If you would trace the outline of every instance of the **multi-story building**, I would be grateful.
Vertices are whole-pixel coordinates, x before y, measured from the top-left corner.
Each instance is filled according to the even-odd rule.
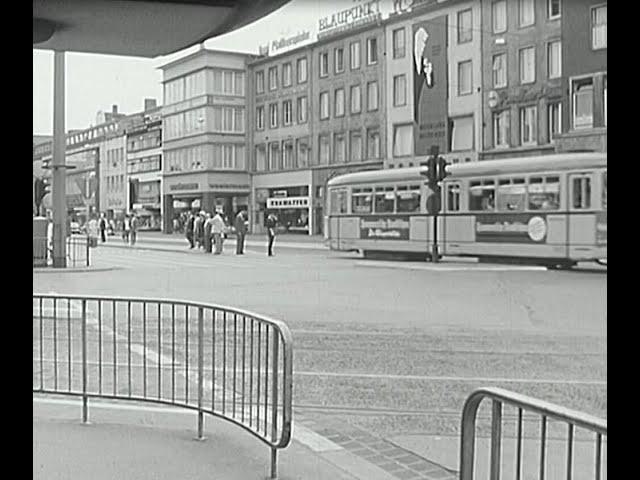
[[[100,144],[100,150],[102,157],[99,166],[99,182],[101,186],[99,193],[100,199],[99,203],[101,212],[106,214],[107,219],[119,219],[127,212],[126,203],[126,189],[127,185],[126,180],[126,162],[125,158],[126,138],[123,131],[121,134],[116,136],[105,138]]]
[[[127,210],[135,213],[139,217],[140,230],[161,230],[163,208],[162,199],[162,122],[161,107],[157,107],[155,99],[145,99],[145,107],[143,112],[134,115],[131,123],[126,130],[127,159],[126,172],[127,177],[126,200]]]
[[[274,211],[278,217],[280,226],[290,231],[317,234],[323,232],[326,181],[335,175],[365,169],[380,168],[386,153],[385,128],[384,35],[376,2],[369,2],[357,22],[332,28],[325,21],[317,42],[272,57],[257,59],[249,64],[251,96],[252,193],[254,215],[250,218],[253,232],[263,231],[267,211]]]
[[[414,0],[394,3],[394,10],[385,23],[387,111],[386,135],[390,147],[385,162],[386,168],[418,166],[429,153],[432,146],[437,146],[445,158],[452,163],[478,160],[477,152],[482,145],[481,79],[482,75],[481,36],[481,6],[479,0],[450,0],[443,2]]]
[[[487,159],[551,153],[555,152],[554,137],[560,132],[563,98],[563,77],[567,74],[563,70],[562,54],[565,37],[562,33],[562,18],[567,14],[561,10],[564,3],[581,3],[556,0],[482,0],[483,38],[483,74],[482,78],[484,126],[484,142],[481,154],[482,159]]]
[[[246,64],[251,55],[201,49],[196,52],[162,66],[164,87],[162,168],[163,172],[163,232],[171,232],[174,218],[182,213],[192,209],[201,209],[208,212],[221,211],[232,221],[236,212],[249,207],[250,181],[247,167]]]
[[[595,0],[575,1],[567,0],[562,3],[561,21],[562,25],[562,90],[566,93],[560,112],[564,112],[561,117],[562,133],[556,140],[558,151],[580,150],[607,151],[607,0]]]

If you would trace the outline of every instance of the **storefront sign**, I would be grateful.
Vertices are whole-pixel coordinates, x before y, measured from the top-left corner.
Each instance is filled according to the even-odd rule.
[[[414,119],[415,123],[414,140],[416,155],[428,155],[431,146],[437,145],[441,153],[448,152],[447,74],[447,16],[445,15],[418,23],[413,25],[413,44],[414,94]]]
[[[170,191],[191,190],[198,190],[199,188],[199,184],[197,183],[177,183],[179,184],[170,185],[169,188]]]
[[[542,243],[546,240],[547,230],[547,224],[545,216],[525,214],[489,214],[476,216],[476,241],[480,242],[511,243]]]
[[[372,1],[363,2],[353,7],[320,19],[318,30],[319,35],[338,28],[344,27],[349,28],[371,21],[375,21],[380,15],[379,0],[370,0]]]
[[[277,209],[300,208],[309,208],[309,197],[284,197],[282,198],[271,198],[267,199],[267,209]]]
[[[291,47],[299,43],[309,40],[311,35],[309,31],[303,31],[294,36],[286,38],[282,37],[280,39],[271,41],[271,44],[267,43],[266,45],[259,47],[259,51],[260,55],[264,55],[275,54],[276,51]]]
[[[242,191],[246,191],[250,190],[250,186],[247,184],[213,184],[209,183],[209,188],[217,191],[224,190],[238,191],[238,190]]]
[[[436,4],[438,0],[393,0],[393,9],[394,13],[398,14],[408,12],[416,8],[421,7],[432,4]]]
[[[360,219],[360,239],[408,240],[409,240],[410,224],[408,216],[392,217],[378,216],[376,215]]]

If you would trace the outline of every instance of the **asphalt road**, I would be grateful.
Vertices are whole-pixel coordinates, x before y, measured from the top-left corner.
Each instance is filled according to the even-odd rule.
[[[240,258],[229,251],[219,257],[196,252],[134,251],[122,248],[97,248],[93,253],[94,266],[111,270],[79,273],[34,273],[34,292],[161,297],[194,300],[238,307],[284,320],[293,331],[295,355],[294,374],[294,404],[297,414],[337,424],[347,422],[381,436],[421,434],[456,435],[463,401],[476,386],[498,386],[606,417],[607,332],[606,297],[606,271],[547,271],[542,269],[478,264],[428,264],[416,262],[364,261],[351,254],[281,249],[271,259],[256,247]]]

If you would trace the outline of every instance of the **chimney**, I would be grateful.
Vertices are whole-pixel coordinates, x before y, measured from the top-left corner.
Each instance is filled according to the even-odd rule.
[[[157,107],[157,103],[155,98],[145,98],[144,101],[144,110],[145,112],[153,109]]]
[[[118,106],[116,105],[112,105],[112,114],[114,115],[118,114]]]

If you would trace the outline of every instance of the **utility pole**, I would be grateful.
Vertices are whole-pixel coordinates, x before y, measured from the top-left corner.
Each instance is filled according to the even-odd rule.
[[[54,51],[54,78],[53,153],[52,161],[53,177],[52,207],[53,211],[53,268],[66,268],[66,179],[65,162],[66,147],[65,124],[65,51]]]
[[[427,198],[426,205],[428,214],[432,215],[433,221],[433,237],[431,258],[433,263],[439,262],[438,241],[438,214],[441,209],[441,183],[448,174],[446,170],[446,161],[443,157],[439,155],[439,147],[435,145],[430,148],[430,155],[427,161],[427,171],[421,174],[427,176],[427,185],[432,192]]]

